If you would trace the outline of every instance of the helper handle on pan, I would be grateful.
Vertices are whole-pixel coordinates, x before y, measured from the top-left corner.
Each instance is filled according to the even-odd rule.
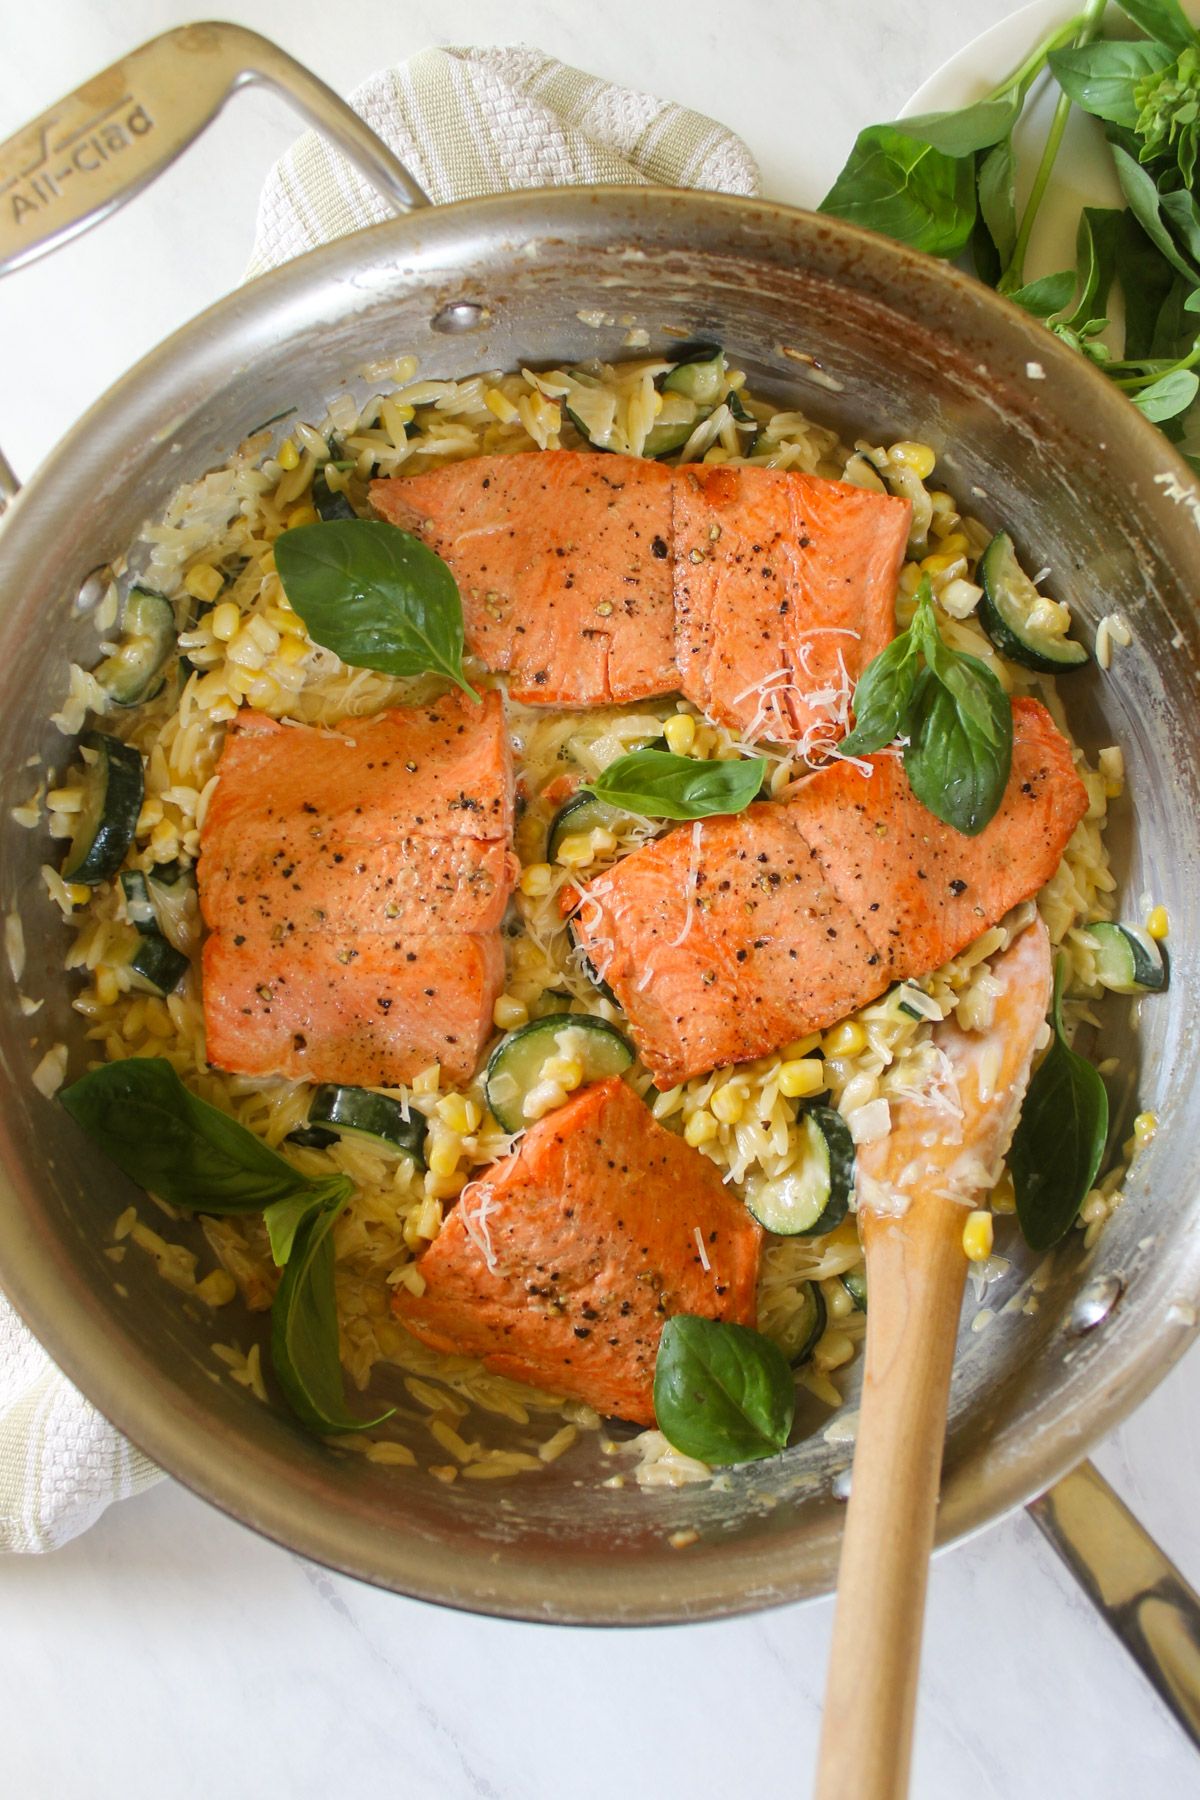
[[[1200,1599],[1089,1461],[1085,1462],[1028,1506],[1030,1515],[1064,1559],[1104,1619],[1122,1641],[1194,1744],[1200,1747]]]
[[[284,94],[310,124],[328,137],[398,213],[430,204],[428,197],[392,152],[333,90],[266,38],[239,25],[217,22],[179,27],[152,40],[84,84],[0,146],[0,276],[58,247],[130,199],[169,165],[205,129],[235,89],[261,82]],[[0,513],[18,489],[14,473],[0,453]]]

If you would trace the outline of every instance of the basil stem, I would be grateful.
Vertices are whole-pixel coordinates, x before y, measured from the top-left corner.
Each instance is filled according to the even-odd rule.
[[[1030,1248],[1039,1253],[1050,1249],[1071,1227],[1096,1177],[1107,1138],[1109,1118],[1108,1096],[1098,1069],[1068,1046],[1062,1028],[1061,1002],[1065,963],[1061,955],[1057,958],[1052,1008],[1053,1044],[1030,1082],[1009,1154],[1019,1226]]]
[[[773,1455],[785,1446],[793,1421],[795,1393],[794,1376],[782,1352],[770,1339],[744,1326],[681,1313],[667,1320],[657,1353],[654,1384],[654,1409],[658,1426],[670,1443],[682,1453],[713,1464],[739,1463]]]
[[[333,1226],[346,1201],[333,1199],[314,1205],[297,1226],[284,1275],[272,1305],[271,1362],[289,1404],[302,1423],[319,1434],[345,1433],[371,1428],[391,1416],[392,1408],[367,1420],[351,1413],[346,1408],[340,1358],[334,1274]]]

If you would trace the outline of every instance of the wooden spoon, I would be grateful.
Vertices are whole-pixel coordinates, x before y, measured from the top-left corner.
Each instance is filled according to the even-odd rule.
[[[939,1080],[929,1096],[892,1103],[889,1135],[859,1150],[857,1186],[869,1301],[861,1409],[842,1553],[815,1800],[903,1800],[907,1793],[926,1580],[933,1539],[951,1373],[967,1264],[962,1238],[968,1207],[988,1192],[1015,1128],[1052,990],[1051,952],[1045,926],[1037,917],[990,966],[1005,988],[995,1001],[994,1025],[982,1033],[964,1033],[952,1018],[934,1027],[933,1040],[942,1054]]]

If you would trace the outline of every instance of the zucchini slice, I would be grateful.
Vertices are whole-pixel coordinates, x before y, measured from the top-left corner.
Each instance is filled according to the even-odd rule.
[[[163,997],[176,990],[190,967],[189,959],[156,930],[144,935],[130,961],[130,968],[136,978],[135,985]]]
[[[1095,956],[1097,978],[1109,991],[1131,995],[1147,992],[1160,992],[1166,988],[1168,979],[1167,963],[1158,942],[1143,930],[1129,924],[1099,921],[1084,928],[1098,946]]]
[[[774,1339],[792,1367],[798,1367],[809,1359],[826,1328],[827,1310],[823,1295],[815,1282],[806,1281],[798,1287],[799,1304],[783,1325],[774,1332]]]
[[[1004,532],[998,532],[987,547],[978,565],[983,594],[978,611],[987,634],[999,651],[1024,666],[1044,673],[1059,673],[1088,661],[1088,650],[1075,640],[1044,631],[1030,621],[1043,599],[1019,565],[1011,538]]]
[[[803,1139],[802,1157],[797,1167],[776,1179],[759,1178],[746,1192],[746,1206],[767,1231],[780,1236],[819,1236],[833,1230],[845,1217],[854,1180],[855,1158],[853,1140],[843,1118],[831,1108],[817,1105],[807,1108],[798,1121]]]
[[[601,977],[590,959],[580,948],[572,923],[568,922],[568,933],[581,973],[603,998],[620,1009],[620,1003],[613,988]]]
[[[165,597],[153,591],[134,586],[126,598],[121,624],[121,640],[116,650],[94,670],[95,679],[119,706],[133,706],[150,697],[164,666],[176,648],[176,621],[173,607]]]
[[[413,1111],[407,1119],[398,1101],[368,1089],[320,1083],[314,1090],[307,1117],[308,1132],[318,1128],[331,1129],[339,1134],[367,1144],[373,1148],[406,1155],[421,1169],[425,1168],[424,1144],[427,1122],[422,1114]]]
[[[484,1080],[489,1108],[505,1132],[514,1133],[524,1130],[532,1121],[525,1114],[525,1103],[539,1082],[543,1066],[549,1057],[566,1054],[578,1057],[584,1067],[582,1087],[623,1072],[633,1061],[633,1049],[620,1032],[604,1021],[591,1016],[563,1012],[532,1021],[506,1034],[491,1055]]]
[[[326,1148],[339,1141],[339,1135],[336,1131],[320,1126],[304,1126],[287,1133],[286,1141],[303,1147]]]
[[[731,388],[723,400],[737,425],[754,426],[753,432],[740,452],[743,456],[750,456],[754,454],[763,435],[757,421],[744,404],[737,390]]]
[[[699,406],[705,406],[711,411],[716,405],[725,369],[723,347],[712,343],[703,343],[685,348],[676,366],[661,379],[661,391],[684,394]]]
[[[140,870],[122,870],[120,877],[128,918],[140,934],[146,936],[161,935],[156,915],[145,875]]]
[[[313,480],[310,493],[311,503],[323,522],[358,518],[357,514],[345,493],[331,490],[323,473],[318,471]]]
[[[84,800],[62,873],[64,880],[94,886],[114,875],[120,868],[132,841],[143,802],[144,782],[142,758],[137,750],[112,735],[93,730],[80,737],[81,748],[95,753],[93,761],[85,761]]]
[[[628,819],[628,815],[593,794],[585,792],[575,794],[568,798],[555,814],[548,829],[546,859],[551,865],[555,862],[558,850],[565,837],[576,834],[587,834],[596,829],[611,829],[616,821]]]
[[[867,1309],[867,1279],[865,1268],[849,1271],[841,1277],[842,1283],[850,1295],[856,1310],[865,1313]]]

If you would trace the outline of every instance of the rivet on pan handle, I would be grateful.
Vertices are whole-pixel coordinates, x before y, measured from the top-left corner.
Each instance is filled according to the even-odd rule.
[[[229,23],[204,23],[178,28],[155,38],[80,87],[0,146],[0,276],[49,252],[106,216],[145,187],[205,129],[235,89],[260,82],[281,92],[311,125],[328,137],[398,213],[430,204],[429,198],[397,158],[337,94],[277,46],[253,31]],[[0,512],[18,488],[11,469],[0,454]]]

